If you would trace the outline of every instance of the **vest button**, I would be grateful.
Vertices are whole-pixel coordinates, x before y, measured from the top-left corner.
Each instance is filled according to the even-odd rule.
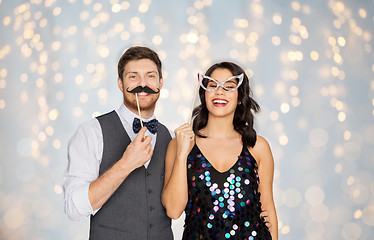
[[[151,189],[148,189],[148,192],[149,194],[153,192],[152,191]]]
[[[151,174],[147,171],[147,174],[146,174],[148,178]]]
[[[149,228],[152,228],[153,226],[152,222],[150,225],[149,223]]]
[[[155,209],[153,206],[150,206],[149,210],[150,208],[150,212],[151,211]]]

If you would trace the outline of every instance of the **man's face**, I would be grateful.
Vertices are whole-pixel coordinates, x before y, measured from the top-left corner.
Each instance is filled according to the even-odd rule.
[[[137,108],[136,97],[134,93],[130,93],[125,90],[131,91],[138,86],[144,87],[146,86],[157,92],[162,88],[163,82],[163,78],[160,79],[156,64],[152,61],[148,59],[141,59],[128,62],[125,66],[123,74],[123,79],[118,78],[118,84],[120,89],[123,93],[124,101],[125,106],[129,108],[133,112],[137,114],[138,113]],[[158,100],[160,93],[154,94],[149,94],[142,92],[138,94],[138,98],[141,111],[145,111],[152,115],[154,111],[156,102]]]

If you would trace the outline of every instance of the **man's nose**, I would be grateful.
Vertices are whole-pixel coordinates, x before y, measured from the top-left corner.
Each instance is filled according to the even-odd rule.
[[[147,86],[146,76],[145,78],[145,76],[141,76],[140,78],[140,82],[139,85],[143,87]]]

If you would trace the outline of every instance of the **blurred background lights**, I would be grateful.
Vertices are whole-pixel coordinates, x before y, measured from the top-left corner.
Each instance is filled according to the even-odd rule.
[[[347,240],[350,239],[360,239],[362,232],[362,228],[356,223],[354,223],[350,222],[343,225],[343,229],[342,232],[343,238]]]
[[[22,211],[18,209],[12,209],[8,211],[7,211],[4,216],[4,222],[7,227],[11,229],[16,229],[22,226],[25,217]]]
[[[309,136],[309,140],[312,145],[317,147],[321,147],[326,145],[328,141],[328,135],[327,131],[321,128],[318,128],[311,130]]]
[[[155,112],[157,118],[172,130],[188,120],[198,72],[204,73],[211,64],[220,61],[234,61],[244,68],[249,78],[254,98],[261,106],[261,112],[255,115],[256,132],[266,138],[271,146],[275,162],[274,179],[274,197],[278,214],[280,239],[364,239],[371,239],[374,234],[374,63],[373,47],[374,1],[362,1],[332,0],[321,2],[291,0],[282,2],[282,6],[270,1],[224,1],[198,0],[179,5],[169,0],[164,2],[168,10],[150,0],[135,2],[115,0],[104,2],[89,0],[77,1],[33,0],[21,2],[0,0],[0,114],[5,123],[1,125],[0,151],[2,156],[0,163],[0,239],[87,239],[88,219],[78,222],[70,222],[63,212],[63,192],[61,177],[67,165],[66,152],[69,139],[79,124],[118,107],[123,97],[117,86],[117,60],[131,44],[151,47],[158,52],[163,64],[164,83]],[[183,218],[173,222],[176,240],[180,239],[183,226]]]
[[[318,205],[322,204],[325,196],[324,192],[321,188],[316,186],[311,186],[313,187],[309,187],[306,191],[305,196],[306,201],[311,205]]]

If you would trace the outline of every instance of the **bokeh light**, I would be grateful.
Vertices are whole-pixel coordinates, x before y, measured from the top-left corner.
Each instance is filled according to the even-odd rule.
[[[118,107],[123,98],[117,84],[116,64],[123,51],[133,45],[142,45],[150,47],[158,52],[163,63],[164,84],[155,112],[159,120],[172,130],[188,120],[198,73],[204,73],[210,65],[218,61],[234,61],[244,68],[248,75],[255,100],[261,105],[261,112],[256,115],[255,127],[258,134],[264,136],[270,143],[275,160],[274,197],[278,214],[280,239],[364,239],[372,239],[374,232],[374,61],[373,47],[374,2],[341,0],[313,1],[284,0],[281,4],[271,1],[231,1],[193,0],[182,4],[167,0],[163,4],[148,0],[137,1],[55,0],[0,1],[0,114],[5,124],[0,124],[0,239],[68,239],[79,240],[88,238],[88,218],[79,222],[72,222],[64,215],[62,175],[67,165],[66,150],[69,139],[79,124]],[[172,223],[176,239],[180,239],[184,216]]]

